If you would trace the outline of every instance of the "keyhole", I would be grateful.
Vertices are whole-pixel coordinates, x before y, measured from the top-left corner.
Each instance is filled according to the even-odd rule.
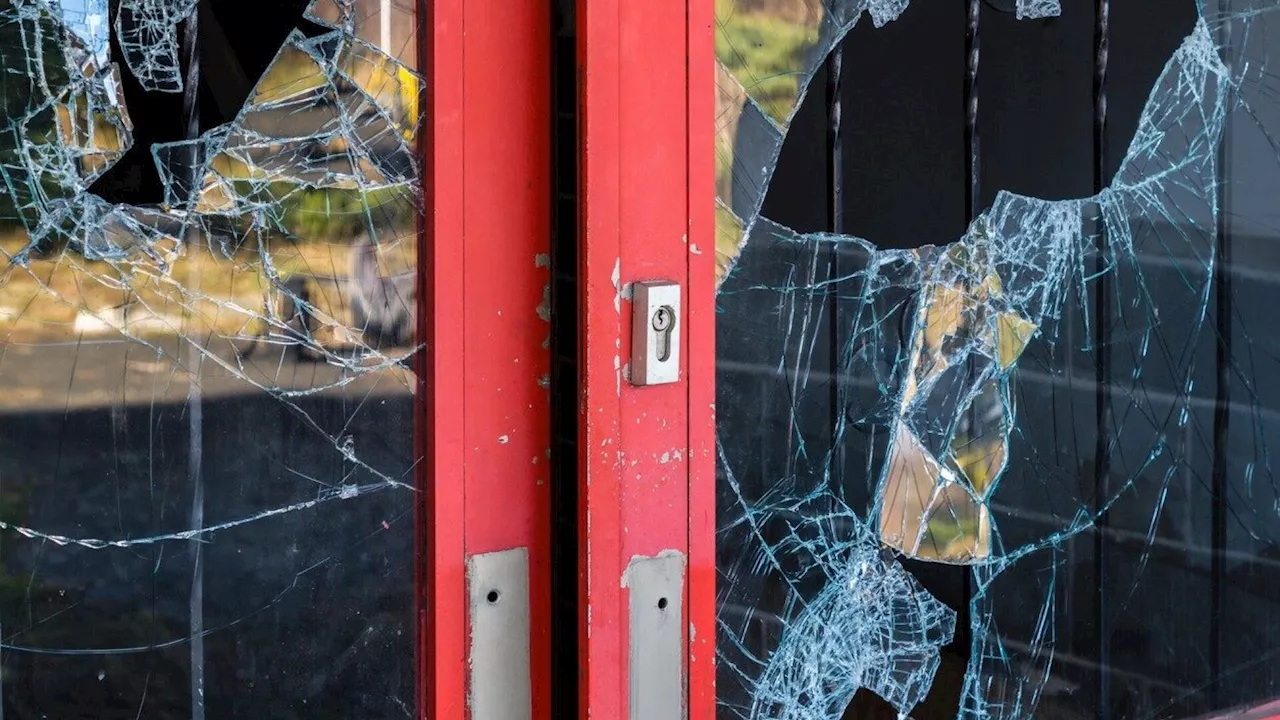
[[[655,343],[655,357],[660,362],[666,362],[671,357],[671,336],[675,323],[675,314],[671,306],[661,306],[655,311],[652,321],[652,327],[656,334]]]

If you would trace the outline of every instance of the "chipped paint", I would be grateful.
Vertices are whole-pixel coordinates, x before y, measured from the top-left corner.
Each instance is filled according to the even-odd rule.
[[[630,576],[633,568],[639,564],[649,560],[670,558],[679,559],[682,572],[686,564],[685,554],[679,550],[675,549],[665,549],[652,556],[637,555],[633,555],[629,561],[621,576],[619,587],[623,589],[629,589]]]
[[[552,314],[551,311],[551,302],[550,293],[551,289],[549,284],[544,284],[542,292],[542,299],[536,310],[538,317],[545,322],[550,322]]]
[[[615,293],[614,298],[614,303],[615,313],[621,315],[622,290],[621,286],[620,257],[615,262],[611,275],[611,282],[614,288]]]

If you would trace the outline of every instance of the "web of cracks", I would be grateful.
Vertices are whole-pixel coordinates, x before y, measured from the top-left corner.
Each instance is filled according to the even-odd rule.
[[[965,566],[970,577],[968,662],[959,707],[961,717],[1031,717],[1051,676],[1064,548],[1125,498],[1139,497],[1148,520],[1145,544],[1153,547],[1170,488],[1190,464],[1186,434],[1210,443],[1194,391],[1198,347],[1211,305],[1224,180],[1222,150],[1226,128],[1258,135],[1276,152],[1266,109],[1280,89],[1257,42],[1277,3],[1257,2],[1205,10],[1152,87],[1136,133],[1112,182],[1094,197],[1049,201],[1004,192],[952,244],[890,251],[858,237],[793,232],[760,216],[760,204],[734,220],[743,228],[740,251],[787,259],[767,283],[737,272],[719,289],[722,312],[756,314],[733,319],[735,330],[776,339],[783,353],[767,359],[788,417],[787,459],[761,460],[720,439],[720,649],[722,710],[736,717],[818,720],[842,717],[858,689],[872,690],[905,717],[926,698],[939,668],[939,650],[955,637],[957,614],[928,593],[897,558]],[[1054,436],[1072,433],[1071,423],[1019,423],[1027,415],[1055,414],[1047,387],[1063,384],[1098,389],[1092,369],[1101,354],[1114,370],[1103,402],[1113,425],[1109,482],[1101,490],[1080,483],[1076,458],[1064,459]],[[878,28],[907,11],[907,1],[830,2],[822,9],[839,27],[818,50],[832,48],[865,11]],[[1060,13],[1057,2],[1018,1],[1018,17],[1043,17]],[[1000,633],[1001,624],[1020,623],[1026,642],[1011,643]],[[752,401],[727,403],[722,391],[719,413],[754,412]],[[775,161],[787,128],[778,122],[770,156]],[[830,343],[835,345],[835,371],[819,371]],[[830,426],[811,420],[828,404],[836,409]],[[1250,388],[1239,357],[1231,369]],[[813,64],[801,82],[801,97],[817,69]],[[1248,463],[1248,484],[1253,488],[1256,463]]]
[[[205,524],[201,511],[185,529],[145,536],[87,537],[0,520],[0,528],[38,541],[90,550],[208,542],[215,533],[380,491],[413,491],[412,467],[389,470],[359,451],[348,429],[314,417],[302,401],[327,392],[353,389],[361,396],[353,413],[374,401],[374,386],[391,383],[411,394],[416,386],[407,364],[415,351],[415,221],[421,213],[421,194],[415,152],[423,80],[410,67],[355,32],[370,4],[349,0],[313,0],[304,18],[326,29],[312,38],[294,30],[231,123],[149,148],[165,193],[153,206],[110,203],[93,192],[93,185],[134,146],[134,126],[121,81],[126,71],[147,91],[195,96],[191,64],[181,58],[187,43],[179,35],[196,22],[197,0],[121,0],[110,14],[106,0],[0,0],[0,86],[5,113],[0,123],[0,215],[19,230],[0,246],[0,289],[22,299],[23,308],[4,308],[5,344],[46,343],[59,308],[73,310],[75,324],[59,334],[82,343],[85,331],[124,341],[189,383],[187,413],[197,409],[201,383],[211,372],[252,393],[272,398],[348,469],[337,483],[301,474],[317,490],[299,501]],[[311,236],[331,231],[333,222],[356,240],[309,251]],[[325,369],[298,380],[283,372],[288,359]],[[60,650],[4,645],[8,649],[58,653],[119,653],[131,648]]]

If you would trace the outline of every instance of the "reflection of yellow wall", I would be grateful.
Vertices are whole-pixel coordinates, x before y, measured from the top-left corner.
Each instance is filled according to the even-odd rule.
[[[737,255],[743,239],[743,227],[741,222],[732,211],[717,201],[716,210],[716,264],[717,282],[723,280]]]
[[[1035,325],[1011,310],[1001,311],[1002,282],[987,264],[988,239],[976,232],[963,243],[949,247],[929,270],[931,279],[922,289],[914,320],[911,354],[898,411],[893,444],[884,475],[883,504],[880,519],[882,541],[914,557],[962,563],[988,558],[991,550],[991,518],[985,503],[1008,458],[1008,392],[1001,379],[969,373],[968,383],[984,382],[963,392],[977,391],[969,404],[958,407],[969,419],[968,426],[955,431],[937,457],[921,445],[905,419],[918,412],[928,393],[959,392],[950,386],[941,389],[932,383],[958,363],[989,357],[999,373],[1010,370],[1036,331]],[[965,350],[950,349],[954,343]]]
[[[422,90],[418,81],[405,67],[397,67],[397,75],[399,83],[401,105],[407,124],[402,130],[407,140],[412,137],[416,121],[419,117],[419,100]]]
[[[727,68],[721,64],[717,64],[716,73],[716,130],[715,141],[716,163],[716,196],[726,203],[730,201],[732,189],[731,175],[733,167],[734,149],[739,122],[746,99],[746,95],[741,86]]]

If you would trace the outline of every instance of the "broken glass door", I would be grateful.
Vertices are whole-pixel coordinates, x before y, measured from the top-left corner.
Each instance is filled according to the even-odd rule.
[[[0,489],[0,708],[10,717],[408,717],[417,713],[415,470],[423,453],[415,442],[418,226],[423,199],[416,145],[423,106],[414,3],[403,0],[0,0]]]
[[[1060,3],[1050,0],[716,0],[717,168],[718,676],[719,714],[725,718],[832,720],[843,717],[1190,718],[1261,704],[1280,696],[1280,626],[1274,582],[1280,537],[1280,490],[1271,453],[1280,401],[1270,309],[1280,297],[1276,220],[1280,111],[1270,59],[1279,51],[1280,5],[1272,0]]]

